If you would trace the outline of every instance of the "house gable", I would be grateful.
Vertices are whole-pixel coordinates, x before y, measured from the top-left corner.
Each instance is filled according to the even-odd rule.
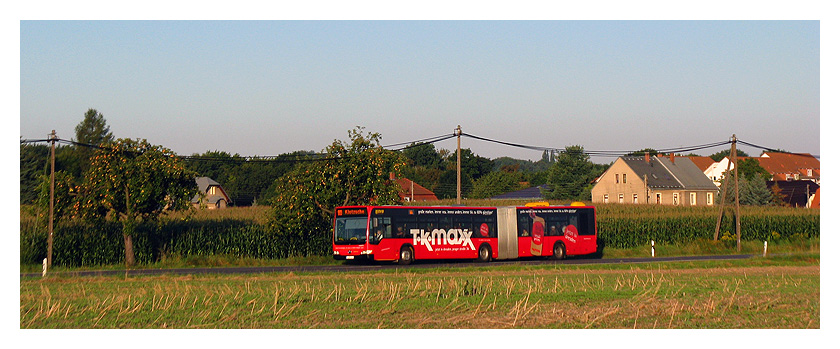
[[[642,157],[627,156],[618,158],[608,170],[602,175],[601,179],[592,190],[592,202],[627,203],[674,203],[678,205],[699,205],[713,203],[713,199],[717,192],[717,187],[689,158],[659,157]],[[712,200],[708,200],[707,194],[712,194]]]

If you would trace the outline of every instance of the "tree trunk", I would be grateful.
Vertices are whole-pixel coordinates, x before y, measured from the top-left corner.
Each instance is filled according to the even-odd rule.
[[[125,249],[125,255],[126,267],[133,267],[135,264],[135,257],[133,249],[133,243],[132,236],[124,230],[123,234]]]

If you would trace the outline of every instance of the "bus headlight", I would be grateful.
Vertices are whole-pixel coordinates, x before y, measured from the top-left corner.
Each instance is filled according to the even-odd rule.
[[[335,250],[333,252],[334,255],[339,255],[340,254],[339,251]]]
[[[359,254],[363,255],[372,254],[373,251],[371,250],[364,250]]]

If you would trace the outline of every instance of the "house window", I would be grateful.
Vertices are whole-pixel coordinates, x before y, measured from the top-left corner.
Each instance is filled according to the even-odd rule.
[[[662,202],[662,197],[661,193],[657,193],[655,194],[656,200],[656,204],[661,204]]]
[[[208,193],[209,191],[209,195],[215,195],[216,193],[216,187],[210,187]]]
[[[813,170],[811,169],[807,169],[807,176],[809,177],[813,177]]]
[[[713,205],[714,200],[713,199],[713,193],[707,193],[707,205]]]
[[[634,204],[638,204],[638,194],[633,194],[633,202]]]
[[[609,202],[609,196],[608,194],[604,194],[604,201],[602,202],[607,203]]]
[[[697,197],[696,193],[692,192],[691,194],[690,192],[690,205],[694,206],[695,205],[697,204],[697,200],[696,195]]]
[[[616,183],[617,185],[619,182],[619,174],[616,173],[615,175]]]
[[[673,204],[676,205],[674,206],[679,205],[679,195],[678,193],[674,193],[673,196]]]
[[[624,203],[624,194],[619,194],[619,203]]]
[[[627,174],[623,174],[622,177],[623,183],[625,183],[626,185],[627,181]]]

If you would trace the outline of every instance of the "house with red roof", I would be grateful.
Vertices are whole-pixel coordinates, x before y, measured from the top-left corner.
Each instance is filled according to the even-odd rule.
[[[759,162],[760,166],[766,170],[773,176],[772,180],[778,181],[811,180],[818,184],[820,183],[820,161],[810,154],[806,153],[791,153],[765,152],[760,157],[756,158]]]
[[[437,201],[438,199],[434,193],[430,190],[406,178],[400,178],[393,181],[400,187],[399,194],[402,199],[407,202],[428,201]]]

